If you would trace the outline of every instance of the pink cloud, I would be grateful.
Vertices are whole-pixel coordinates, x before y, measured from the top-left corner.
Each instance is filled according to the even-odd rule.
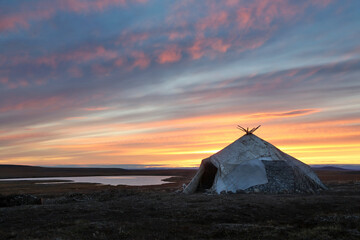
[[[158,62],[162,64],[166,63],[170,63],[179,61],[180,60],[182,56],[181,53],[181,49],[175,45],[174,46],[170,46],[166,49],[161,52],[160,53],[158,56]]]
[[[238,52],[257,48],[263,45],[271,36],[277,28],[276,20],[289,21],[302,14],[308,7],[323,7],[331,2],[327,0],[322,0],[320,4],[309,1],[296,2],[287,0],[256,0],[252,1],[236,0],[226,0],[222,1],[210,0],[205,1],[185,0],[174,4],[167,18],[167,24],[178,30],[169,34],[169,40],[174,40],[178,38],[178,32],[186,32],[190,26],[195,25],[196,32],[188,35],[196,38],[187,50],[192,59],[198,59],[204,56],[209,56],[213,57],[217,54],[228,52],[230,48]],[[246,33],[252,30],[259,31],[256,38],[247,38]],[[191,9],[201,9],[201,14],[196,14],[200,17],[196,17],[191,13]],[[228,35],[221,37],[224,34],[220,34],[219,29],[224,30],[224,28],[228,30]]]
[[[48,81],[44,78],[38,78],[40,79],[36,79],[35,82],[37,85],[43,85]]]
[[[7,77],[1,77],[0,79],[0,83],[5,84],[7,84],[9,81]]]
[[[314,1],[313,4],[318,5],[321,7],[325,7],[330,4],[333,0],[316,0],[318,1]]]
[[[40,57],[34,60],[29,58],[21,59],[21,61],[12,61],[16,64],[27,62],[28,63],[35,63],[41,65],[47,65],[56,68],[59,62],[66,62],[71,61],[82,62],[86,62],[100,58],[99,59],[111,60],[117,58],[118,56],[117,52],[105,49],[103,46],[99,46],[95,47],[88,47],[64,53],[57,54],[53,54]]]
[[[12,89],[18,88],[21,87],[25,87],[29,85],[29,84],[26,80],[10,81],[8,77],[1,77],[0,79],[0,83],[6,86],[7,88]]]
[[[237,20],[238,26],[242,29],[248,28],[251,24],[251,13],[250,9],[246,8],[239,8],[241,9],[237,10]]]
[[[37,63],[39,65],[45,65],[50,66],[54,68],[58,67],[57,66],[57,62],[58,62],[57,56],[53,55],[51,56],[44,56],[36,59],[35,63]],[[29,60],[29,62],[34,62],[31,60]]]
[[[123,66],[125,64],[125,60],[121,58],[117,58],[114,63],[115,66],[118,67]]]
[[[144,54],[146,53],[139,51],[135,51],[131,53],[131,55],[134,59],[134,61],[131,67],[130,68],[132,69],[137,67],[141,69],[144,69],[148,67],[151,61],[149,57]]]
[[[196,25],[198,30],[203,31],[209,28],[212,29],[216,29],[223,25],[229,24],[228,23],[228,14],[226,11],[222,11],[220,12],[216,12],[202,19],[200,19]]]
[[[225,1],[225,5],[230,6],[230,7],[237,6],[241,0],[225,0],[224,3]]]
[[[69,60],[78,61],[88,61],[93,60],[97,58],[102,58],[108,60],[114,59],[118,56],[116,52],[108,50],[107,50],[102,46],[97,46],[99,47],[95,47],[95,49],[91,48],[89,48],[82,50],[82,49],[67,53],[59,56],[59,60],[66,61],[71,61]]]
[[[0,55],[0,63],[1,65],[6,63],[7,59],[7,57],[5,56]]]
[[[201,58],[204,54],[205,52],[203,48],[203,40],[196,40],[191,47],[188,48],[188,51],[194,61],[195,60]]]
[[[168,35],[169,40],[182,39],[189,35],[189,33],[187,32],[170,32]]]
[[[63,97],[53,96],[54,97],[35,99],[29,99],[25,101],[22,101],[18,103],[13,103],[5,104],[4,106],[0,107],[0,112],[12,111],[28,109],[52,108],[53,108],[54,110],[65,103],[65,99]]]
[[[77,107],[92,101],[105,98],[105,94],[98,93],[97,94],[89,95],[88,96],[75,99],[65,95],[43,96],[39,96],[35,98],[15,99],[17,98],[9,99],[8,101],[0,102],[0,112],[12,111],[27,110],[34,110],[38,109],[47,110],[56,110],[62,108],[66,106],[71,106],[72,108]]]
[[[148,32],[132,33],[125,30],[113,45],[122,45],[125,50],[124,55],[120,56],[116,47],[112,49],[102,46],[86,47],[63,53],[46,55],[33,60],[25,54],[6,60],[0,57],[0,62],[11,62],[12,64],[31,63],[49,66],[55,69],[60,62],[73,62],[82,63],[94,60],[112,60],[113,67],[126,67],[130,69],[137,68],[144,69],[150,65],[151,61],[150,56],[156,56],[156,60],[159,64],[179,61],[184,57],[183,53],[187,52],[193,60],[199,59],[205,56],[211,57],[228,52],[230,49],[239,52],[257,48],[263,45],[271,36],[277,27],[273,25],[276,19],[288,20],[303,12],[306,7],[314,5],[323,7],[329,4],[330,0],[323,0],[318,4],[307,1],[298,3],[285,0],[256,0],[252,1],[230,0],[219,1],[213,0],[202,2],[191,0],[185,0],[174,3],[165,24],[172,30],[161,34],[173,42],[186,37],[190,40],[193,39],[191,45],[183,49],[171,46],[160,51],[156,49],[160,46],[155,44],[145,53],[140,47],[135,49],[135,44],[142,45],[145,41],[149,47],[151,41],[146,41],[156,35]],[[101,11],[114,6],[125,6],[132,3],[145,3],[147,0],[94,0],[90,1],[70,0],[56,0],[52,3],[41,1],[41,5],[46,6],[47,11],[38,11],[38,17],[33,10],[21,15],[23,17],[14,17],[9,19],[10,27],[21,26],[25,27],[31,19],[49,18],[57,11],[85,12],[94,11]],[[190,11],[193,5],[200,7],[204,12],[194,19]],[[106,74],[107,70],[100,65],[94,64],[91,69],[98,74]],[[260,30],[257,38],[246,38],[246,32],[251,29]],[[83,76],[77,69],[72,68],[67,71],[74,77]],[[225,28],[232,28],[225,37],[220,32]],[[125,61],[124,60],[132,57],[133,63],[125,66]],[[195,33],[189,30],[190,25],[195,25]],[[2,26],[0,20],[0,31]]]
[[[109,107],[89,107],[87,108],[83,108],[83,110],[88,111],[102,111],[110,109]]]
[[[150,35],[148,35],[150,34],[145,32],[143,33],[129,33],[125,31],[126,32],[123,32],[116,43],[118,45],[128,46],[132,46],[136,44],[141,43],[148,39]]]
[[[57,1],[54,5],[65,11],[70,11],[78,13],[80,13],[92,11],[103,11],[111,7],[125,6],[129,4],[131,4],[142,3],[142,4],[147,2],[147,0],[93,0],[89,1],[77,0],[57,0]]]
[[[63,9],[79,13],[91,11],[102,11],[108,7],[121,5],[122,6],[126,5],[127,1],[125,0],[95,0],[91,1],[71,0],[63,0],[59,2],[60,5]]]
[[[107,68],[99,64],[93,64],[91,68],[93,73],[97,75],[105,75],[109,74],[110,69]]]
[[[73,66],[75,67],[72,67],[68,69],[68,73],[73,77],[77,78],[81,78],[83,75],[83,73],[81,69],[77,67]]]
[[[42,1],[38,1],[34,3],[28,3],[26,2],[18,7],[21,11],[7,14],[0,16],[0,31],[7,31],[16,29],[18,27],[25,28],[29,27],[31,21],[38,21],[48,19],[52,17],[56,12],[61,11],[66,11],[70,12],[81,13],[95,11],[103,11],[111,7],[125,6],[129,4],[137,4],[135,3],[143,4],[147,2],[147,0],[93,0],[89,1],[77,0],[56,0],[50,1],[44,0]]]
[[[29,85],[29,83],[25,80],[20,80],[16,82],[9,82],[8,86],[10,87],[8,88],[12,88],[25,87]]]
[[[17,27],[27,28],[29,26],[29,22],[32,21],[36,20],[47,19],[51,17],[54,13],[54,9],[37,9],[37,10],[21,12],[10,14],[5,14],[1,16],[0,17],[0,31],[12,30],[16,28]]]
[[[30,139],[34,140],[36,138],[48,137],[50,135],[46,133],[23,133],[21,134],[13,134],[2,136],[0,136],[0,141],[13,141],[11,142],[18,141],[28,140]]]
[[[210,45],[212,49],[222,53],[227,52],[227,51],[230,47],[231,45],[227,43],[223,43],[225,42],[221,39],[215,39],[210,42]]]
[[[253,1],[246,4],[238,4],[234,3],[234,8],[238,7],[237,8],[237,15],[236,19],[238,27],[242,30],[255,29],[267,29],[275,19],[290,19],[296,15],[303,12],[306,4],[295,5],[290,3],[286,0],[262,0],[260,1]]]
[[[230,43],[225,43],[222,39],[218,38],[203,38],[205,39],[201,39],[195,40],[191,47],[187,48],[189,55],[190,53],[191,58],[195,60],[200,58],[204,56],[205,55],[212,55],[218,52],[223,53],[227,52],[227,50],[231,47]]]

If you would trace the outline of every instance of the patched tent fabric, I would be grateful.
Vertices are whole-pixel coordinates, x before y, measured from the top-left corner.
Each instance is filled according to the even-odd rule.
[[[285,193],[304,192],[315,192],[326,188],[309,166],[289,155],[283,152],[271,144],[253,134],[246,134],[234,142],[215,154],[203,160],[198,171],[191,181],[184,189],[184,193],[189,194],[199,191],[207,191],[219,193],[224,192],[236,192],[240,191],[251,192]]]

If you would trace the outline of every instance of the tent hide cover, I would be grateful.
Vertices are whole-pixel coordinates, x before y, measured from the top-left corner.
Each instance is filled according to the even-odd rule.
[[[251,192],[285,193],[306,192],[315,192],[326,188],[309,166],[289,155],[283,152],[271,144],[251,133],[243,136],[220,151],[202,161],[199,169],[191,181],[184,189],[184,193],[189,194],[200,191],[207,191],[219,193],[226,192],[231,192],[235,193],[240,191]]]

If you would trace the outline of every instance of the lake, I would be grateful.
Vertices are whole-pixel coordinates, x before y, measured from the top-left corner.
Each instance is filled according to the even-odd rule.
[[[121,185],[135,186],[158,185],[168,183],[163,181],[163,179],[169,178],[173,176],[88,176],[86,177],[58,177],[36,178],[20,178],[4,179],[0,179],[0,181],[46,181],[36,184],[49,184],[72,183],[96,183],[106,185],[114,185],[112,186]],[[45,182],[50,181],[52,182]]]

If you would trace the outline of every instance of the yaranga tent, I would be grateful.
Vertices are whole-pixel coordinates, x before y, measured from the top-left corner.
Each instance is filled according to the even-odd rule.
[[[219,193],[224,192],[235,192],[239,191],[252,192],[284,193],[307,192],[314,192],[326,188],[309,166],[289,155],[283,152],[271,144],[253,134],[258,127],[251,130],[245,129],[239,126],[246,134],[220,151],[206,159],[202,160],[200,167],[196,174],[188,185],[184,188],[184,193],[189,194],[199,191],[207,191]]]

